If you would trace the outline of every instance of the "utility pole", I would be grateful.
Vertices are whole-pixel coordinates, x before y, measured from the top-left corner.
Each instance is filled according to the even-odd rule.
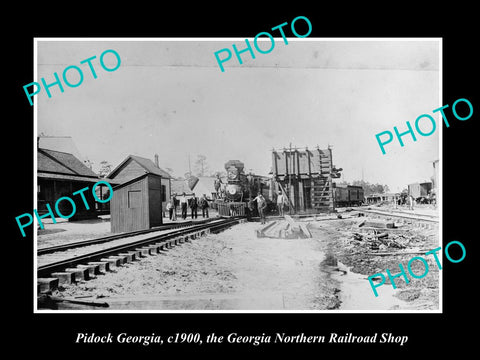
[[[332,205],[332,212],[335,211],[335,203],[334,196],[335,192],[334,192],[332,175],[331,170],[328,176],[328,179],[330,194]],[[328,149],[330,157],[330,168],[332,171],[333,167],[333,162],[332,147],[329,143],[328,148]]]
[[[292,151],[292,145],[290,141],[289,148],[290,167],[289,176],[289,198],[291,198],[292,191],[291,190],[291,183],[293,170]],[[291,206],[290,205],[290,209],[289,213],[292,214],[293,210]],[[293,201],[292,202],[293,204]]]

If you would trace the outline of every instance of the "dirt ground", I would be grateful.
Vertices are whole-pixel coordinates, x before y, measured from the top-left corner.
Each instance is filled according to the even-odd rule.
[[[386,278],[385,284],[377,288],[379,298],[385,290],[394,290],[386,273],[388,268],[393,276],[400,273],[399,263],[401,263],[408,274],[407,267],[408,261],[417,255],[426,259],[429,267],[427,275],[421,279],[416,279],[408,275],[409,280],[408,285],[402,277],[395,278],[397,289],[392,293],[396,298],[406,301],[403,308],[418,310],[439,310],[439,270],[432,255],[424,256],[423,248],[428,251],[439,247],[438,228],[430,229],[416,228],[409,225],[405,225],[393,230],[378,230],[377,232],[385,231],[389,233],[388,239],[395,239],[396,243],[405,246],[401,249],[394,246],[388,246],[381,244],[378,250],[372,250],[365,238],[369,235],[368,231],[362,234],[363,240],[357,241],[352,235],[359,232],[358,224],[360,220],[341,220],[310,223],[309,228],[315,236],[321,234],[330,240],[322,245],[322,250],[331,255],[347,267],[353,273],[365,275],[365,279],[377,273],[383,273]],[[424,268],[420,261],[414,261],[411,268],[414,273],[420,275],[424,273]],[[378,253],[387,253],[392,254],[387,256],[379,256]],[[369,294],[374,294],[369,285]]]
[[[56,219],[57,223],[53,223],[52,221],[45,221],[44,225],[44,229],[37,229],[37,244],[38,248],[53,246],[73,242],[97,238],[112,235],[110,231],[110,221],[109,216],[96,219],[71,222],[64,219]]]
[[[397,298],[392,302],[391,285],[384,285],[377,290],[381,296],[375,298],[366,277],[389,268],[394,275],[400,261],[405,265],[413,255],[372,256],[369,248],[352,239],[352,227],[357,225],[351,220],[308,221],[313,237],[309,239],[281,239],[257,238],[254,231],[262,226],[258,223],[247,223],[239,225],[218,234],[213,234],[173,248],[155,256],[151,256],[129,264],[89,281],[61,288],[52,295],[61,297],[91,299],[108,302],[112,309],[158,310],[162,309],[185,310],[341,310],[438,309],[438,272],[433,262],[429,261],[430,271],[426,277],[406,284],[400,279],[396,282],[399,289],[393,293]],[[421,246],[435,248],[436,237],[433,231],[425,235],[426,229],[408,232],[409,247]],[[346,300],[346,293],[354,302]]]
[[[338,301],[335,295],[336,287],[325,278],[329,275],[318,270],[324,254],[318,250],[319,242],[315,239],[292,240],[280,239],[256,238],[255,231],[260,225],[256,223],[244,223],[218,234],[213,234],[173,248],[164,253],[149,257],[137,262],[128,264],[112,272],[78,285],[66,286],[53,295],[59,296],[74,297],[84,297],[92,294],[97,298],[105,297],[159,299],[156,305],[165,306],[167,301],[175,301],[178,309],[193,307],[199,309],[205,306],[204,299],[209,299],[208,308],[219,309],[223,308],[240,309],[244,308],[257,309],[328,309],[338,307]]]

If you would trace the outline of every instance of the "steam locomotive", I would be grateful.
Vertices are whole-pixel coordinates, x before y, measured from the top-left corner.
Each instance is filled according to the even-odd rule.
[[[271,203],[270,198],[271,179],[269,178],[252,174],[245,174],[244,169],[244,163],[238,160],[230,160],[225,163],[226,177],[226,184],[222,184],[218,178],[215,187],[221,196],[216,201],[220,215],[230,216],[232,215],[244,215],[249,209],[247,208],[252,199],[256,197],[259,191],[263,194],[267,201],[267,206]]]

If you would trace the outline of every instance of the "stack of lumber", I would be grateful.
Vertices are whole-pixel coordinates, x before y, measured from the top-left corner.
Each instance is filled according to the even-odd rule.
[[[294,239],[311,238],[312,236],[306,225],[300,222],[297,222],[287,215],[285,215],[285,219],[272,221],[267,224],[261,228],[256,230],[257,237],[261,238],[263,237],[283,239]]]

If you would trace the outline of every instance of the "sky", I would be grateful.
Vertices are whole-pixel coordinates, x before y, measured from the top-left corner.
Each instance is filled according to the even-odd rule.
[[[242,54],[243,65],[234,56],[223,64],[226,72],[221,72],[214,55],[216,51],[236,45],[240,49],[245,48],[245,39],[196,39],[120,40],[37,39],[37,82],[43,77],[49,83],[54,81],[53,72],[61,76],[66,66],[75,65],[83,70],[84,80],[77,88],[65,86],[62,94],[57,85],[50,88],[53,97],[48,98],[44,89],[34,98],[38,133],[53,136],[70,136],[83,157],[93,162],[93,169],[97,171],[100,161],[105,160],[115,167],[130,154],[153,159],[155,153],[159,154],[160,167],[173,169],[174,176],[183,176],[199,154],[205,154],[210,171],[221,171],[228,160],[235,159],[244,162],[246,170],[265,176],[271,169],[271,150],[286,147],[332,148],[334,165],[343,168],[342,180],[350,182],[361,179],[373,183],[387,184],[391,191],[402,191],[409,183],[429,181],[433,173],[432,161],[439,159],[440,117],[431,111],[441,106],[440,43],[438,39],[368,39],[360,40],[346,39],[288,38],[288,45],[280,38],[275,38],[275,46],[269,54],[261,54],[254,49],[255,59],[247,52]],[[400,132],[407,131],[406,120],[413,126],[416,118],[423,114],[430,114],[437,121],[437,130],[429,137],[418,136],[415,143],[408,134],[403,137],[406,146],[401,147],[396,139],[385,147],[386,155],[382,154],[374,135],[397,126]],[[122,59],[119,68],[111,72],[104,71],[99,62],[100,55],[107,49],[114,49]],[[94,79],[87,65],[79,62],[96,55],[92,63],[98,77]],[[117,59],[110,53],[104,56],[106,67],[114,67]],[[68,80],[73,83],[79,80],[74,70],[68,72]],[[267,37],[266,43],[259,42],[261,49],[268,49],[271,44]],[[426,122],[419,125],[425,133],[432,127]]]

